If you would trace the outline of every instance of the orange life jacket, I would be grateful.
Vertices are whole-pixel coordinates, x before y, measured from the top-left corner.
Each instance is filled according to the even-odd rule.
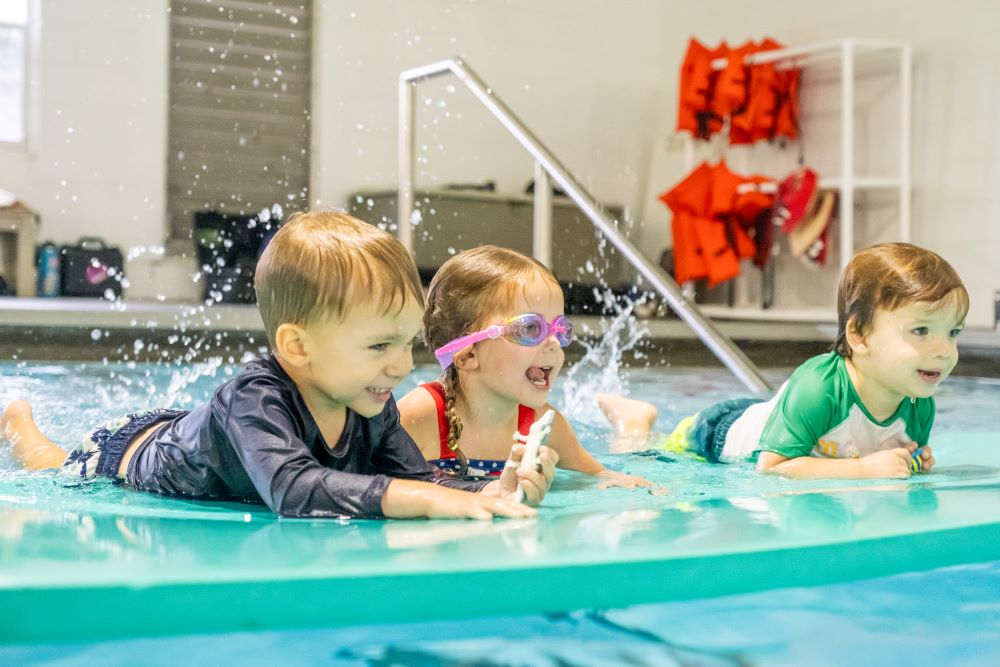
[[[723,118],[712,109],[713,92],[718,75],[711,65],[713,59],[726,56],[730,50],[724,41],[717,49],[710,49],[691,37],[680,72],[679,98],[677,130],[690,132],[696,138],[706,139],[723,128]]]
[[[736,145],[783,137],[793,140],[798,139],[798,90],[801,72],[797,69],[778,69],[774,63],[746,66],[745,59],[747,55],[782,48],[782,44],[768,37],[758,44],[751,41],[732,49],[724,41],[714,50],[691,38],[681,68],[680,76],[677,130],[690,132],[694,138],[707,139],[723,129],[725,117],[730,117],[730,143]],[[727,57],[727,65],[721,71],[712,69],[712,60]]]
[[[771,196],[752,188],[746,192],[741,192],[740,184],[764,182],[768,179],[762,176],[746,177],[732,172],[723,160],[713,167],[704,161],[674,187],[660,195],[660,199],[673,211],[672,224],[675,280],[681,284],[694,279],[707,279],[711,286],[740,274],[740,258],[754,258],[758,253],[757,245],[748,230],[756,232],[757,218],[771,206]]]
[[[744,60],[746,55],[754,52],[757,46],[750,41],[740,47],[729,50],[726,67],[719,73],[715,83],[711,104],[712,110],[721,117],[731,116],[741,110],[746,104],[749,81],[749,72]]]

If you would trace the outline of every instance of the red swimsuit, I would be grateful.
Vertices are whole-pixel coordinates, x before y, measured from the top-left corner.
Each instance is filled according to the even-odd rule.
[[[448,438],[450,429],[445,408],[445,394],[443,386],[436,381],[419,385],[430,393],[434,400],[437,409],[440,444],[440,454],[439,458],[430,462],[440,468],[448,470],[457,470],[459,466],[457,455],[448,447]],[[468,459],[469,474],[482,474],[497,476],[501,474],[506,460],[495,460],[473,459]],[[531,426],[536,419],[536,413],[534,409],[523,405],[518,405],[518,432],[523,435],[527,435]]]

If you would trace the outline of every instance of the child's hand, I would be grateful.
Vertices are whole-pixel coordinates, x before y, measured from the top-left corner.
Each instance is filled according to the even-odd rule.
[[[467,518],[483,520],[488,520],[497,516],[501,517],[518,518],[534,517],[537,511],[533,508],[518,502],[511,498],[498,497],[441,487],[435,487],[441,491],[449,492],[429,499],[427,518]]]
[[[603,480],[598,487],[601,490],[613,487],[631,488],[642,487],[653,487],[652,482],[640,476],[635,476],[607,469],[605,469],[596,475]]]
[[[935,465],[936,460],[933,454],[931,446],[925,445],[921,450],[920,456],[921,462],[921,472],[927,472]],[[908,447],[912,455],[920,446],[915,442],[911,442]]]
[[[879,478],[906,478],[910,476],[911,472],[910,464],[912,452],[908,447],[899,447],[892,449],[879,451],[861,458],[859,461],[862,468],[864,477]]]
[[[524,450],[524,444],[517,444],[512,447],[509,460],[497,482],[496,494],[500,497],[515,500],[518,486],[525,490],[525,504],[536,504],[540,503],[549,487],[555,474],[555,468],[559,458],[558,453],[546,446],[539,448],[538,467],[534,470],[526,470],[519,467]]]

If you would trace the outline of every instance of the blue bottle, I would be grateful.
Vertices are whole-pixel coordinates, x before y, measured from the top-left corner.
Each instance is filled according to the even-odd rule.
[[[45,242],[40,247],[38,253],[37,294],[41,297],[59,297],[61,289],[61,261],[59,248],[51,242]]]

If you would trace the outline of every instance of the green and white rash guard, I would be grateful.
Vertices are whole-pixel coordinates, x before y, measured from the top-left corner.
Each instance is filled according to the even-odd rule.
[[[725,461],[755,460],[760,451],[770,451],[787,458],[807,456],[830,458],[859,458],[878,451],[904,446],[912,440],[921,446],[927,444],[935,414],[934,398],[904,399],[890,417],[883,421],[876,420],[863,405],[848,374],[845,359],[834,351],[810,359],[801,365],[783,385],[771,400],[750,406],[728,431],[721,459]]]

